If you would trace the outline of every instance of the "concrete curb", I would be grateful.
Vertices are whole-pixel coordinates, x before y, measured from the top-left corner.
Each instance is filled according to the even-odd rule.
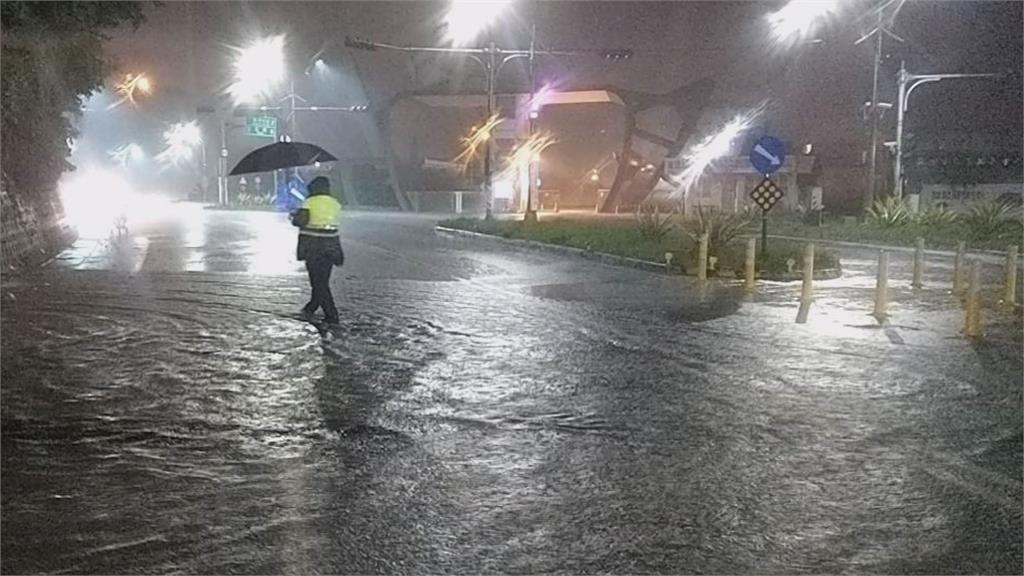
[[[664,263],[660,263],[620,256],[578,248],[551,244],[530,240],[506,238],[499,236],[441,226],[435,226],[435,231],[448,235],[480,238],[521,247],[536,248],[566,254],[574,255],[612,265],[635,268],[658,273],[669,274]]]
[[[789,241],[808,242],[818,245],[826,245],[875,250],[885,250],[889,252],[896,252],[912,254],[916,251],[914,247],[872,244],[815,238],[774,235],[769,234],[769,238]],[[973,251],[968,248],[967,255],[981,255],[989,262],[1000,262],[1005,260],[1007,252],[990,250]],[[923,252],[928,255],[952,258],[956,255],[956,251],[938,250],[931,250],[927,249]],[[760,239],[760,235],[747,235],[746,238],[755,237]],[[1019,261],[1024,262],[1024,255]]]
[[[802,272],[794,272],[790,273],[785,273],[764,275],[758,276],[758,279],[769,281],[784,282],[791,282],[802,281],[803,277]],[[812,279],[816,281],[829,280],[837,279],[842,277],[842,270],[835,268],[828,268],[824,269],[814,269]]]

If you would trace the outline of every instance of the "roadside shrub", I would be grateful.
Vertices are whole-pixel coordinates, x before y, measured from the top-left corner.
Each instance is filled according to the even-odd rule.
[[[240,192],[237,196],[237,202],[239,206],[260,207],[270,206],[272,203],[272,197],[266,194]]]
[[[906,206],[900,199],[891,196],[876,201],[868,208],[867,213],[869,221],[881,227],[888,228],[901,226],[909,222],[910,218],[910,213]]]
[[[759,253],[757,261],[757,269],[767,273],[776,274],[786,273],[789,269],[788,262],[791,258],[794,262],[793,271],[798,272],[802,270],[804,245],[802,243],[783,241],[771,241],[769,245],[769,250],[764,259],[763,269]],[[732,270],[739,273],[744,269],[746,247],[741,244],[735,244],[724,250],[719,256],[718,268]],[[840,268],[840,260],[837,253],[819,245],[815,246],[815,270],[834,269]]]
[[[910,222],[917,225],[931,227],[946,226],[954,224],[958,221],[959,215],[955,212],[940,206],[941,207],[929,207],[920,209],[915,213],[911,213],[909,217]]]
[[[634,214],[637,228],[642,237],[649,240],[659,240],[665,237],[674,227],[672,212],[661,212],[657,204],[646,203],[638,206]]]
[[[817,225],[823,220],[823,209],[819,208],[812,208],[803,204],[798,204],[796,208],[796,214],[801,224],[808,225]]]
[[[989,240],[1009,237],[1014,235],[1019,236],[1021,232],[1020,208],[1013,205],[992,200],[986,200],[974,204],[969,211],[962,219],[967,234],[970,238],[978,240]]]
[[[691,216],[687,217],[683,222],[683,230],[694,242],[698,242],[702,234],[707,233],[709,240],[709,253],[714,253],[732,244],[738,235],[742,233],[744,228],[749,225],[753,218],[753,212],[748,208],[735,212],[728,212],[715,208],[698,206]]]

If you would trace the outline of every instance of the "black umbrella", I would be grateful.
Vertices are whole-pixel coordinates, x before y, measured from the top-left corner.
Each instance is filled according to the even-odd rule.
[[[337,158],[316,145],[302,142],[278,142],[273,144],[256,149],[242,158],[230,173],[231,176],[252,173],[270,172],[275,170],[312,165],[318,162],[326,162],[338,160]]]

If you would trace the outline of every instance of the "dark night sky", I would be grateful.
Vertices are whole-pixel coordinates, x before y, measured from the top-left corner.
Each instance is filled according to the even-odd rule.
[[[713,77],[718,84],[713,106],[739,109],[773,95],[777,111],[769,121],[789,140],[839,146],[863,145],[865,132],[859,114],[871,91],[870,44],[852,45],[867,25],[856,18],[872,4],[866,0],[848,2],[842,17],[818,32],[824,42],[779,53],[768,43],[765,16],[781,2],[520,2],[494,31],[500,45],[526,47],[531,11],[537,24],[538,41],[550,48],[628,47],[636,50],[635,58],[621,63],[592,58],[566,58],[541,64],[538,79],[555,81],[564,88],[609,84],[646,91],[664,91],[699,78]],[[373,100],[382,101],[398,90],[421,87],[449,76],[452,87],[466,91],[483,91],[483,76],[471,65],[384,52],[350,52],[341,45],[346,34],[399,44],[438,45],[444,4],[433,2],[226,2],[188,3],[172,1],[150,11],[148,23],[135,32],[119,32],[109,48],[124,70],[149,70],[160,91],[143,113],[164,121],[191,118],[197,105],[208,103],[227,83],[230,57],[225,44],[237,45],[257,33],[286,33],[294,68],[324,45],[336,74],[331,81],[303,85],[303,93],[321,104],[355,104],[361,99],[351,72],[357,66]],[[1022,118],[1022,3],[909,0],[897,18],[895,29],[908,43],[897,48],[892,41],[881,84],[884,102],[895,94],[895,72],[901,55],[915,72],[1001,72],[1009,75],[999,81],[948,81],[920,88],[914,95],[907,130],[985,132],[1020,150]],[[315,124],[345,133],[357,127],[350,117],[306,118],[299,128]],[[499,81],[499,89],[526,90],[523,71],[505,69]],[[361,146],[359,140],[338,145]]]

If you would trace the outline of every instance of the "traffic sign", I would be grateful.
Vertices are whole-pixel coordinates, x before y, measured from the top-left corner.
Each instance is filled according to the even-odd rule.
[[[763,181],[755,187],[750,196],[762,209],[766,213],[784,196],[784,192],[769,178],[765,177]]]
[[[276,139],[277,135],[277,117],[268,115],[248,115],[246,121],[246,131],[247,135],[259,137],[264,137]]]
[[[778,139],[770,136],[763,136],[755,143],[750,152],[749,160],[758,173],[768,176],[776,171],[782,166],[786,156],[786,152],[784,143]]]

